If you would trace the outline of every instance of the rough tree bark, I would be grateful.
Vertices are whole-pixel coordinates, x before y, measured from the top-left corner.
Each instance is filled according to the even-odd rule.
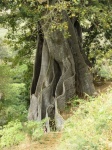
[[[68,30],[71,36],[68,38],[64,38],[62,31],[56,30],[45,37],[44,35],[47,34],[48,26],[47,27],[43,26],[43,23],[39,23],[38,28],[39,26],[38,43],[37,50],[35,59],[34,72],[31,90],[31,97],[28,118],[30,120],[34,120],[39,121],[47,117],[54,118],[55,120],[57,130],[60,130],[63,123],[63,119],[59,113],[58,110],[60,111],[64,111],[67,100],[68,100],[77,94],[82,96],[85,92],[89,95],[91,95],[95,92],[95,88],[94,88],[92,76],[89,71],[82,54],[82,45],[81,30],[80,26],[76,24],[76,19],[72,20],[68,17],[66,12],[65,11],[61,14],[63,14],[63,21],[66,21],[68,24]],[[47,129],[49,130],[49,122],[50,121],[46,122]]]

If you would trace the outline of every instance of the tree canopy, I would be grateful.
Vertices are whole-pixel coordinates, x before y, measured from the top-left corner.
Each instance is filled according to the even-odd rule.
[[[49,19],[53,21],[50,21],[50,31],[55,30],[56,28],[60,30],[64,30],[65,36],[67,36],[67,24],[66,22],[60,23],[59,20],[61,20],[61,14],[62,10],[67,10],[69,17],[73,17],[76,16],[82,27],[83,32],[85,37],[84,40],[83,45],[84,49],[86,52],[87,56],[91,58],[92,57],[90,53],[92,52],[92,53],[97,55],[98,51],[98,50],[102,51],[102,46],[104,52],[107,51],[107,50],[111,43],[112,18],[111,11],[111,4],[110,0],[81,0],[59,1],[54,5],[50,5],[48,4],[53,2],[49,1],[51,2],[43,2],[35,0],[25,0],[24,2],[20,0],[1,0],[0,5],[1,13],[0,17],[0,21],[3,25],[4,27],[8,28],[9,32],[8,37],[12,42],[10,43],[13,47],[15,51],[17,51],[18,55],[15,62],[23,60],[22,58],[24,57],[24,61],[28,61],[31,57],[33,52],[36,48],[37,26],[37,22],[42,19],[46,18],[46,24],[49,23]],[[105,42],[105,49],[104,51],[104,46],[102,42],[101,44],[102,38]],[[50,9],[51,11],[50,15],[47,13]],[[51,17],[55,17],[54,21]],[[45,14],[43,18],[43,13]]]

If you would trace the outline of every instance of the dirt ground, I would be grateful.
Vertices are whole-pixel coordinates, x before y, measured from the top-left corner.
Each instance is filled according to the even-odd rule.
[[[26,139],[24,142],[17,146],[15,146],[11,148],[5,149],[6,150],[60,150],[59,147],[60,142],[62,134],[61,132],[52,132],[48,133],[45,133],[44,137],[39,141],[33,142],[32,143],[31,139],[27,138]],[[100,84],[102,83],[97,84],[96,89],[100,95],[100,93],[105,93],[111,86],[112,88],[112,82],[106,82],[104,83]]]
[[[95,87],[98,93],[104,93],[110,88],[112,88],[112,82],[108,82],[110,81],[106,82],[101,82],[97,83]]]

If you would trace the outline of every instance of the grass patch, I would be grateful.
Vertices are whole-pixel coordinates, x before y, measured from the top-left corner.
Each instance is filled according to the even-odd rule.
[[[101,94],[99,97],[92,99],[92,101],[80,104],[79,108],[74,113],[74,115],[65,122],[64,132],[63,134],[62,143],[60,147],[60,149],[65,150],[107,150],[112,149],[112,89],[111,89],[105,94]]]

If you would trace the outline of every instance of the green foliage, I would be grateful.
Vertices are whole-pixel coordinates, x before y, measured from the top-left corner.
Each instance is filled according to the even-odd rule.
[[[98,77],[97,76],[102,78],[106,79],[107,80],[112,80],[112,50],[110,50],[105,54],[103,54],[101,53],[97,55],[97,60],[95,65],[93,69],[93,73],[96,75],[97,75],[96,78]]]
[[[26,99],[30,98],[27,96],[29,96],[26,92],[26,88],[24,82],[24,75],[25,73],[28,69],[27,65],[24,64],[20,65],[13,66],[11,59],[13,59],[13,56],[12,54],[11,56],[12,58],[6,56],[8,56],[7,53],[9,54],[10,51],[11,53],[11,49],[10,49],[6,52],[3,48],[0,52],[2,60],[1,59],[0,72],[0,93],[4,94],[3,95],[2,101],[0,101],[0,125],[2,125],[6,124],[10,121],[12,120],[12,121],[18,118],[19,119],[22,121],[27,119],[27,103]],[[1,45],[4,45],[4,41],[2,41]],[[27,82],[29,83],[28,80]]]
[[[67,120],[65,124],[64,131],[61,148],[59,149],[68,150],[75,150],[73,149],[80,150],[97,150],[101,149],[104,150],[109,149],[109,145],[111,144],[112,140],[112,132],[111,134],[112,128],[112,89],[111,89],[106,93],[108,94],[102,94],[98,97],[93,99],[93,101],[89,102],[84,103],[86,104],[81,104],[79,108],[75,111],[73,116]]]
[[[24,73],[25,73],[27,69],[27,65],[25,64],[21,64],[23,65],[16,65],[15,67],[11,68],[12,76],[14,84],[15,83],[23,83],[24,81]]]
[[[59,1],[53,5],[48,5],[46,1],[46,3],[39,4],[39,1],[30,0],[22,1],[12,1],[6,0],[8,1],[2,0],[1,5],[0,3],[0,8],[4,10],[4,13],[2,13],[1,18],[4,18],[2,23],[9,28],[9,31],[8,38],[14,41],[10,44],[14,46],[15,51],[18,51],[18,58],[21,59],[24,55],[25,59],[29,59],[31,55],[33,50],[36,48],[37,26],[37,22],[41,20],[42,22],[43,20],[43,26],[45,26],[49,27],[49,31],[53,31],[56,29],[63,31],[65,35],[65,37],[69,35],[69,33],[67,33],[67,22],[63,22],[63,11],[67,12],[70,18],[77,17],[78,20],[82,26],[82,28],[87,29],[86,34],[84,45],[84,48],[86,52],[92,51],[87,49],[90,45],[93,40],[96,39],[97,35],[101,34],[105,34],[101,37],[104,37],[109,40],[111,40],[111,32],[112,26],[111,22],[112,22],[111,8],[112,6],[110,1],[103,0],[97,1],[99,0],[90,0],[92,1],[84,0],[85,1],[75,0]],[[98,39],[94,47],[94,51],[98,46]]]
[[[10,66],[9,68],[8,66],[4,64],[0,64],[0,93],[7,93],[7,89],[9,88],[9,85],[11,78]]]
[[[45,122],[45,120],[40,121],[42,122],[37,122],[31,121],[24,123],[24,130],[32,139],[33,140],[40,140],[42,137],[44,133],[44,131],[43,126]]]
[[[23,91],[20,92],[22,101],[27,102],[25,103],[29,104],[30,90],[31,83],[32,77],[31,79],[33,72],[33,66],[31,62],[27,62],[26,64],[20,64],[22,65],[16,64],[16,67],[14,64],[14,68],[11,69],[12,75],[13,83],[18,83],[18,85],[20,84],[21,86],[24,82],[24,87]]]
[[[5,122],[6,123],[10,121],[13,121],[18,118],[19,120],[24,121],[27,119],[27,105],[25,101],[24,100],[24,94],[21,93],[24,93],[25,89],[25,88],[24,84],[20,84],[14,83],[15,84],[11,84],[10,87],[9,92],[8,90],[8,95],[7,95],[2,103],[0,114],[0,121],[2,126],[2,122]]]
[[[18,120],[15,120],[8,123],[8,124],[3,127],[4,128],[0,130],[0,148],[9,147],[14,146],[12,145],[17,145],[21,142],[25,140],[26,135],[28,135],[31,139],[32,140],[40,140],[44,133],[43,126],[43,125],[45,122],[46,121],[36,122],[32,121],[28,122],[23,122],[23,123]]]
[[[10,146],[19,144],[20,142],[24,140],[25,136],[22,131],[22,127],[23,129],[21,122],[20,122],[17,120],[10,122],[6,125],[4,126],[3,130],[0,130],[0,138],[1,136],[0,141],[0,146],[1,148],[6,147],[10,147]]]
[[[6,61],[8,57],[12,56],[11,55],[8,50],[9,47],[7,45],[3,39],[0,39],[0,93],[4,94],[2,95],[7,95],[9,89],[9,85],[11,82],[11,72],[10,68],[11,70],[10,64],[7,64],[7,61]],[[2,28],[1,31],[3,30]]]

